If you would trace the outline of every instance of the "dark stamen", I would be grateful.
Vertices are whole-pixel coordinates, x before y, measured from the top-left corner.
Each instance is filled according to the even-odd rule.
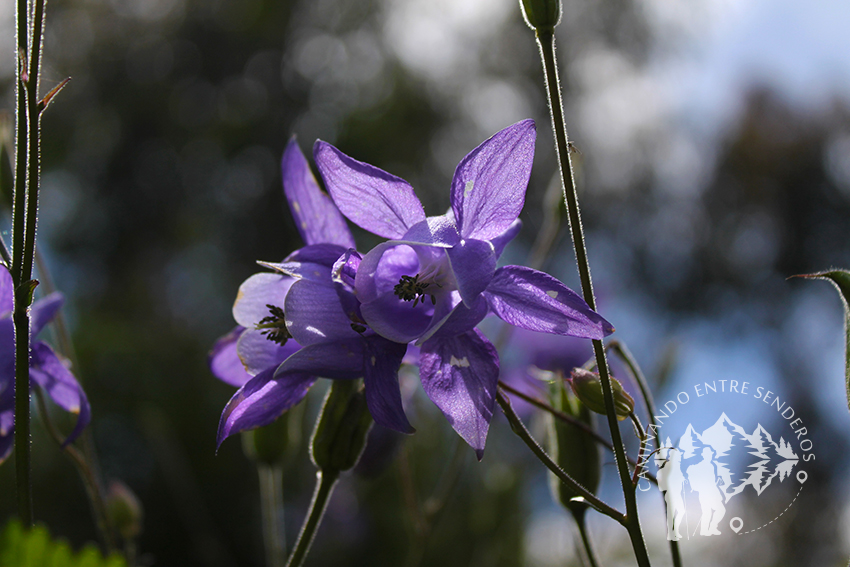
[[[274,305],[266,304],[271,315],[265,317],[257,324],[255,328],[262,331],[261,334],[266,336],[267,339],[282,346],[286,344],[287,340],[292,337],[285,325],[285,314],[283,309]]]
[[[424,297],[428,294],[424,291],[429,287],[430,283],[419,282],[419,274],[412,276],[402,275],[398,283],[394,288],[394,293],[400,298],[405,301],[413,301],[413,308],[421,301],[424,305]],[[435,295],[431,295],[432,304],[436,303]]]

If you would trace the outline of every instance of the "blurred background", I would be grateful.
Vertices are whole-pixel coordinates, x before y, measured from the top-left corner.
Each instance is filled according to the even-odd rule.
[[[92,429],[105,479],[121,479],[140,497],[145,517],[139,548],[143,565],[263,565],[257,474],[235,437],[214,454],[218,415],[234,390],[210,376],[205,357],[214,340],[233,326],[230,308],[239,284],[258,269],[254,260],[277,261],[301,244],[282,195],[279,162],[285,143],[295,133],[307,155],[316,137],[410,181],[431,215],[445,211],[453,168],[465,154],[496,131],[525,117],[537,119],[539,140],[520,235],[504,256],[524,263],[549,205],[545,195],[557,171],[536,46],[515,0],[51,0],[48,9],[42,91],[69,77],[73,78],[43,118],[43,168],[39,243],[62,292],[80,365],[75,370],[94,406]],[[810,479],[789,514],[755,535],[689,539],[682,546],[687,565],[844,565],[850,549],[850,504],[846,468],[850,422],[843,387],[842,304],[830,285],[786,277],[850,264],[850,4],[837,1],[805,4],[781,0],[679,2],[566,0],[557,38],[567,123],[574,142],[587,239],[600,307],[647,373],[659,402],[712,378],[744,378],[778,392],[805,422],[817,459],[805,465]],[[550,500],[545,472],[496,415],[484,460],[478,464],[410,375],[403,381],[416,434],[408,438],[376,431],[364,464],[341,482],[314,546],[311,565],[579,566],[572,520]],[[35,517],[77,546],[97,538],[82,485],[72,466],[35,421],[34,446]],[[286,464],[284,488],[288,537],[293,541],[312,492],[313,474],[304,443]],[[591,353],[587,344],[515,338],[502,353],[505,370],[523,375],[529,362],[545,366],[546,351],[571,354],[578,365]],[[14,111],[14,5],[0,3],[0,109]],[[633,564],[625,531],[595,516],[590,524],[604,565]],[[654,564],[668,565],[662,501],[655,493],[640,502]],[[579,286],[569,236],[562,228],[544,267],[576,290]],[[0,524],[14,513],[14,467],[0,466]],[[605,455],[603,493],[614,504],[620,500],[611,456]],[[305,436],[323,394],[317,387],[305,404]],[[425,524],[410,502],[434,504]],[[529,410],[523,415],[542,436],[540,416]],[[775,410],[755,418],[769,429]],[[357,232],[361,251],[376,243]]]

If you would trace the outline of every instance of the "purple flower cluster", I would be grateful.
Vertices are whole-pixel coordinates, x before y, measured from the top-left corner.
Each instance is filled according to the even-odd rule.
[[[472,151],[458,164],[451,186],[451,208],[444,216],[428,217],[409,183],[370,165],[354,160],[326,142],[316,141],[313,155],[329,195],[321,191],[294,139],[289,143],[282,161],[284,190],[305,246],[278,263],[260,263],[273,271],[253,275],[241,285],[233,310],[238,327],[217,342],[210,356],[211,369],[220,379],[240,387],[223,411],[218,433],[218,444],[233,433],[269,424],[304,397],[317,378],[364,379],[367,404],[376,423],[401,432],[414,432],[403,411],[397,372],[410,344],[419,348],[418,362],[423,390],[481,459],[495,404],[500,365],[496,349],[476,327],[489,312],[518,328],[559,335],[599,339],[613,332],[613,327],[561,282],[547,274],[521,266],[496,267],[505,245],[517,234],[534,153],[535,125],[530,119],[505,128]],[[343,216],[362,228],[388,240],[365,254],[358,253]]]
[[[75,427],[65,442],[66,445],[76,439],[90,421],[90,405],[84,392],[70,371],[46,343],[34,340],[31,345],[30,366],[30,379],[48,394],[59,407],[78,416]],[[14,326],[12,318],[14,286],[11,275],[5,267],[0,267],[0,464],[10,455],[14,444],[15,369],[15,347]],[[36,301],[32,306],[30,333],[33,338],[55,317],[64,300],[61,294],[53,293]]]

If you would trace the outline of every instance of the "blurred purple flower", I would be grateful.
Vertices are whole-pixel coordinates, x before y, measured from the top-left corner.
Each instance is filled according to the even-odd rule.
[[[30,367],[30,379],[49,395],[58,406],[71,413],[78,415],[76,425],[64,443],[66,445],[74,441],[90,421],[90,406],[86,396],[78,382],[48,344],[33,340],[31,344]],[[0,270],[0,464],[10,455],[14,442],[15,359],[14,325],[12,318],[14,288],[11,276],[3,266]],[[30,332],[33,338],[53,319],[64,301],[61,294],[53,293],[32,304]]]

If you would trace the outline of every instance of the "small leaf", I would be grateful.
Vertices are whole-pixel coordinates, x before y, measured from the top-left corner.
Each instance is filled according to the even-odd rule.
[[[43,112],[45,108],[49,105],[52,100],[68,83],[72,79],[68,77],[61,82],[47,93],[43,98],[38,104],[38,109],[39,113]]]
[[[815,279],[825,279],[831,282],[837,289],[841,297],[844,306],[845,318],[845,384],[848,402],[848,409],[850,409],[850,271],[844,270],[833,270],[829,271],[810,274],[804,274],[792,277],[810,278]]]

